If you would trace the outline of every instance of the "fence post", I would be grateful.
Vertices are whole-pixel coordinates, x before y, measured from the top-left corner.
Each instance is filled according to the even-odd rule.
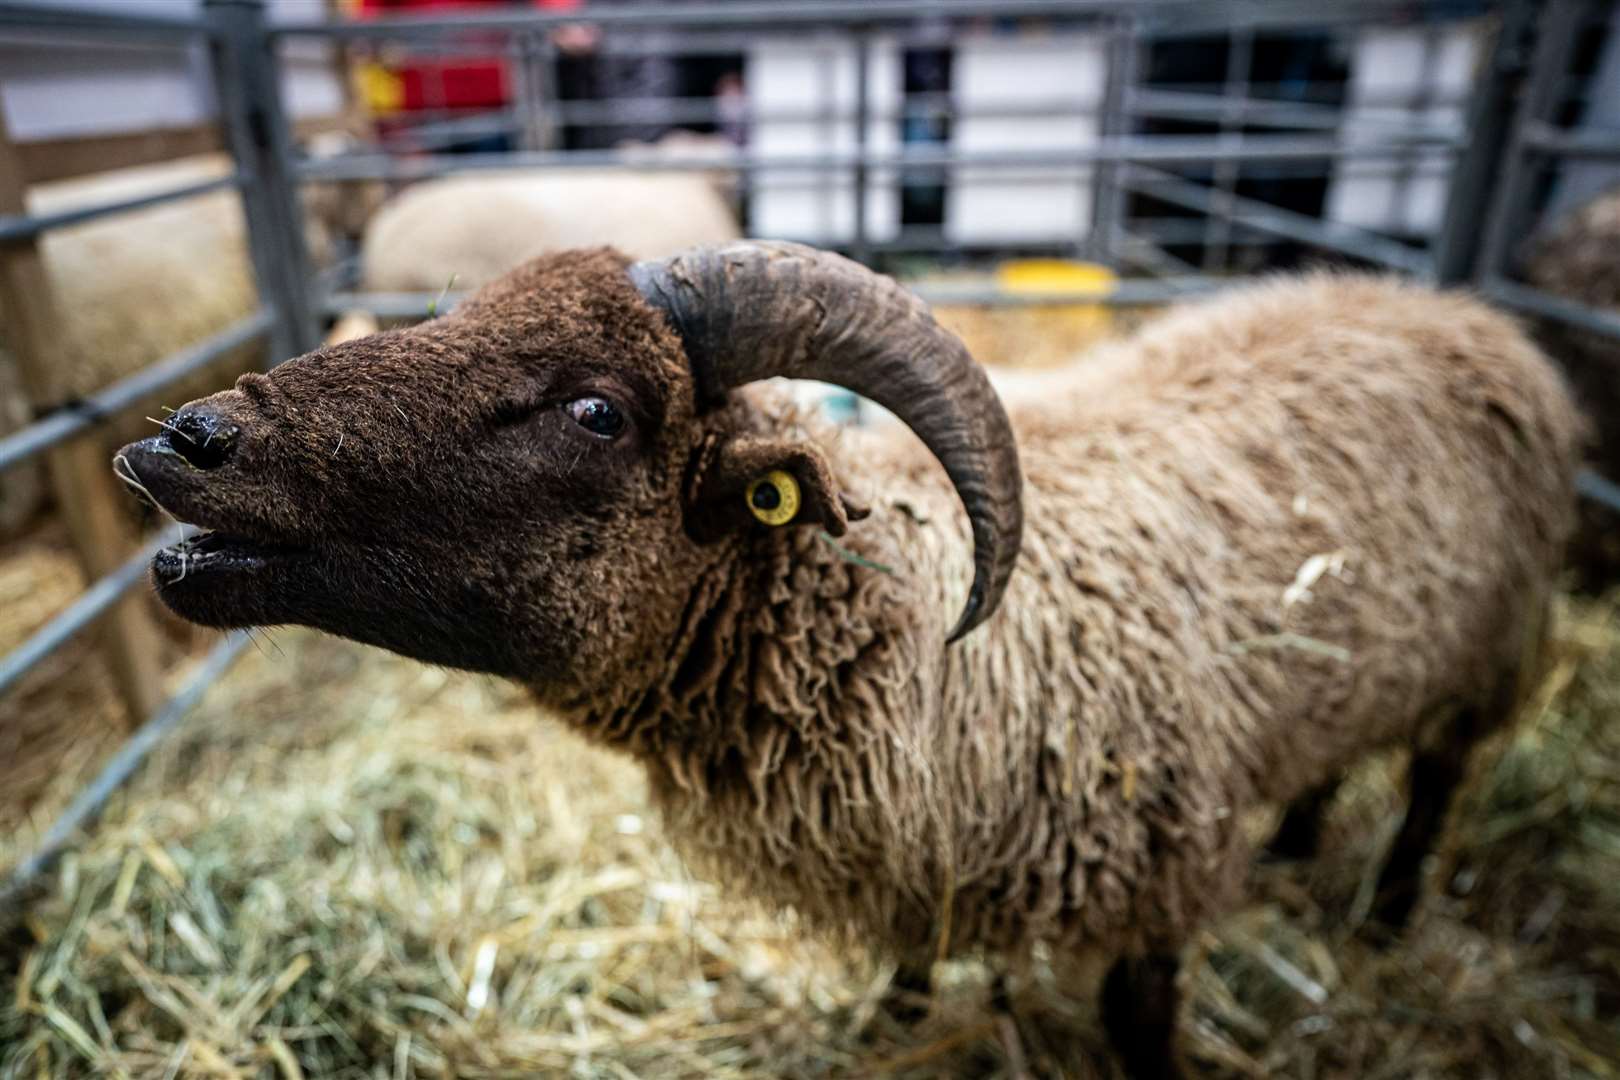
[[[1133,130],[1132,116],[1127,111],[1130,97],[1139,80],[1143,48],[1139,22],[1122,15],[1108,29],[1108,62],[1103,100],[1100,107],[1098,133],[1106,141],[1114,141]],[[1130,165],[1116,161],[1099,161],[1092,172],[1092,210],[1090,232],[1083,245],[1091,258],[1107,265],[1117,265],[1116,244],[1125,223],[1128,194],[1121,179]]]
[[[851,29],[855,48],[854,63],[854,141],[855,161],[852,174],[853,196],[853,228],[850,257],[870,266],[872,254],[867,220],[870,170],[866,159],[869,141],[871,59],[873,35],[866,24],[858,24]]]
[[[281,97],[278,72],[266,26],[264,0],[203,0],[210,27],[216,97],[228,145],[245,180],[242,193],[253,266],[264,301],[275,310],[276,324],[270,340],[275,363],[318,347],[320,338],[302,208],[293,161],[293,139]]]
[[[114,477],[106,451],[94,430],[54,449],[46,455],[51,485],[88,583],[118,568],[134,552],[133,528],[121,509],[128,497]],[[8,332],[8,340],[25,394],[38,415],[68,403],[69,394],[60,377],[65,358],[60,343],[62,322],[57,311],[37,236],[0,244],[0,307]],[[163,700],[160,640],[145,597],[138,593],[127,596],[107,612],[99,630],[103,649],[132,727],[143,722]],[[14,146],[0,115],[0,214],[26,214],[26,178]]]
[[[1445,215],[1433,246],[1433,276],[1439,285],[1459,285],[1476,278],[1484,231],[1480,226],[1495,198],[1510,141],[1514,103],[1520,93],[1529,67],[1530,43],[1540,5],[1534,0],[1511,0],[1502,7],[1496,37],[1470,98],[1464,144],[1454,163],[1449,181]]]

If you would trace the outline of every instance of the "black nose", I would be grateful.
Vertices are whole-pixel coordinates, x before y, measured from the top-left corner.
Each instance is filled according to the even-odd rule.
[[[218,468],[230,459],[240,433],[239,427],[217,412],[207,407],[187,408],[171,417],[165,426],[164,437],[169,447],[198,469]]]

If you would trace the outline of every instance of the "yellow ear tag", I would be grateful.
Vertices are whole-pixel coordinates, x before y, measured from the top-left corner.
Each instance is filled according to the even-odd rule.
[[[750,511],[759,520],[769,525],[780,526],[791,522],[797,514],[800,506],[800,492],[796,479],[787,471],[775,470],[755,480],[747,490],[746,496]]]

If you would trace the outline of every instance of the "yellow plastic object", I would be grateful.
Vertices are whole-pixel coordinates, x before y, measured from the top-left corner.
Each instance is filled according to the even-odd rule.
[[[397,74],[380,64],[368,61],[355,64],[352,70],[352,76],[358,96],[372,113],[380,115],[392,113],[403,107],[405,96],[403,79]]]
[[[747,490],[746,497],[750,511],[759,520],[769,525],[780,526],[791,522],[797,514],[800,506],[800,489],[795,479],[790,473],[780,470],[774,470],[753,481]]]
[[[1050,368],[1069,364],[1095,345],[1116,335],[1121,323],[1130,326],[1131,315],[1119,316],[1103,302],[1043,302],[1043,297],[1086,295],[1106,296],[1117,289],[1119,281],[1110,268],[1089,263],[1056,259],[1026,259],[1003,262],[991,276],[997,288],[1008,295],[1027,297],[1032,302],[1019,304],[935,304],[932,309],[938,322],[962,339],[972,355],[985,366],[1027,369]],[[958,277],[937,280],[970,280]]]
[[[1087,262],[1052,259],[1010,260],[997,267],[996,282],[1004,292],[1024,296],[1059,295],[1093,292],[1102,298],[1112,294],[1118,286],[1117,274],[1109,267]],[[1088,330],[1106,331],[1112,322],[1109,306],[1101,303],[1063,303],[1053,305],[1048,309],[1083,323]]]

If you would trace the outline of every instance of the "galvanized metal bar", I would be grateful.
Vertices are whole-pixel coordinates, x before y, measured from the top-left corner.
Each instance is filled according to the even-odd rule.
[[[1123,281],[1111,290],[1080,291],[1046,294],[1011,293],[992,286],[971,284],[921,283],[911,286],[913,291],[930,303],[1023,307],[1081,303],[1096,303],[1115,306],[1145,306],[1163,303],[1175,298],[1229,285],[1237,279],[1216,279],[1193,276],[1141,281]],[[330,294],[326,301],[326,311],[332,314],[361,309],[380,318],[397,319],[427,319],[430,306],[436,304],[435,311],[442,315],[466,297],[466,293],[439,294],[426,292],[418,293],[341,291]]]
[[[1555,320],[1575,328],[1614,339],[1620,343],[1620,314],[1584,305],[1510,280],[1500,275],[1492,275],[1481,282],[1478,288],[1487,298],[1520,311]]]
[[[1251,84],[1251,101],[1269,106],[1299,106],[1305,108],[1338,110],[1344,89],[1343,83],[1323,80],[1295,83],[1256,81]],[[1184,96],[1205,101],[1218,101],[1224,90],[1224,82],[1213,83],[1185,81],[1155,83],[1151,93]],[[1364,107],[1376,109],[1397,109],[1410,107],[1416,97],[1411,91],[1381,90],[1358,97],[1357,102]],[[1437,99],[1434,104],[1455,106],[1467,104],[1470,100],[1466,93]]]
[[[1442,42],[1440,29],[1432,24],[1422,28],[1421,72],[1417,99],[1411,107],[1415,111],[1425,111],[1431,108],[1437,87],[1440,51]],[[1396,163],[1390,177],[1394,188],[1394,197],[1400,228],[1405,230],[1409,223],[1400,211],[1412,204],[1411,194],[1414,181],[1418,177],[1423,159],[1423,149],[1414,147],[1410,154]]]
[[[1195,245],[1203,241],[1204,223],[1197,217],[1139,217],[1132,220],[1132,231],[1160,245]],[[1232,246],[1265,247],[1293,241],[1295,238],[1261,230],[1241,219],[1232,220],[1233,234],[1229,241]]]
[[[1130,232],[1121,232],[1117,247],[1121,260],[1138,266],[1150,273],[1164,277],[1186,276],[1190,278],[1201,276],[1201,271],[1199,267],[1172,254],[1148,237],[1134,230]]]
[[[1217,122],[1227,120],[1248,125],[1335,132],[1365,127],[1371,133],[1392,137],[1404,135],[1436,139],[1454,139],[1461,134],[1461,125],[1372,116],[1348,118],[1340,107],[1305,102],[1274,100],[1253,96],[1252,84],[1239,98],[1227,97],[1228,84],[1221,93],[1170,91],[1159,88],[1139,88],[1128,96],[1124,107],[1133,114],[1168,119]],[[1411,95],[1381,108],[1415,108],[1421,95]],[[1428,100],[1429,106],[1444,104],[1437,100]],[[1252,39],[1252,31],[1241,31]],[[1463,104],[1460,99],[1449,104]]]
[[[653,123],[714,123],[724,118],[714,98],[645,98],[557,101],[545,94],[547,116],[566,123],[608,126]],[[908,107],[929,109],[948,117],[981,119],[1068,118],[1101,115],[1102,107],[1061,99],[984,105],[965,112],[946,94],[907,94]],[[1237,121],[1250,125],[1321,131],[1339,131],[1344,118],[1332,107],[1249,98],[1233,105]],[[397,129],[402,135],[424,138],[503,133],[523,123],[521,110],[498,109],[446,116],[428,114],[409,120]],[[1222,99],[1214,95],[1138,90],[1124,102],[1124,112],[1133,116],[1183,120],[1220,120]],[[1348,128],[1394,139],[1405,137],[1454,145],[1462,133],[1462,126],[1364,118]],[[829,118],[838,121],[853,120],[853,110],[804,107],[745,108],[738,117],[748,123],[806,123]],[[904,110],[870,108],[869,116],[872,121],[900,121]]]
[[[1527,151],[1564,157],[1603,159],[1620,159],[1620,131],[1586,129],[1573,131],[1560,128],[1552,124],[1538,121],[1526,125],[1521,144]]]
[[[1231,231],[1231,211],[1241,170],[1235,162],[1222,161],[1215,164],[1213,191],[1217,192],[1214,204],[1216,212],[1207,216],[1204,243],[1203,269],[1207,272],[1213,272],[1227,264]],[[1240,139],[1241,121],[1237,111],[1248,94],[1248,84],[1252,69],[1255,32],[1250,28],[1235,28],[1230,35],[1226,74],[1226,98],[1233,105],[1220,115],[1220,135],[1223,140]]]
[[[1498,172],[1499,178],[1485,220],[1484,234],[1474,275],[1487,280],[1507,271],[1515,248],[1526,233],[1538,160],[1524,150],[1524,139],[1536,123],[1550,119],[1556,108],[1567,76],[1583,14],[1581,0],[1553,0],[1533,17],[1537,38],[1526,84],[1522,92]]]
[[[1352,226],[1330,222],[1247,198],[1232,197],[1228,210],[1233,220],[1250,227],[1410,273],[1423,274],[1429,269],[1429,256],[1396,241]],[[1215,193],[1207,187],[1159,170],[1135,166],[1126,175],[1125,183],[1155,198],[1207,214],[1215,211]]]
[[[853,195],[853,224],[851,254],[856,261],[866,263],[870,261],[867,220],[870,167],[867,162],[867,149],[869,140],[871,59],[871,34],[866,27],[856,27],[852,34],[855,53],[854,84],[854,143],[856,151],[852,171]]]
[[[0,29],[71,33],[76,36],[109,34],[121,37],[155,37],[180,40],[209,33],[208,23],[200,18],[172,15],[140,14],[31,3],[0,2]]]
[[[0,657],[0,694],[4,694],[29,671],[86,628],[122,598],[127,591],[144,578],[148,562],[164,547],[175,541],[160,537],[154,539],[115,570],[93,583],[84,593],[16,648]]]
[[[37,881],[63,853],[74,836],[97,816],[107,800],[134,772],[138,766],[196,705],[205,691],[223,675],[242,652],[249,640],[246,632],[234,631],[213,647],[182,687],[126,742],[43,835],[34,851],[15,865],[0,888],[0,921],[24,904]]]
[[[1212,36],[1240,28],[1247,28],[1258,32],[1297,29],[1317,29],[1410,19],[1413,7],[1411,2],[1326,3],[1322,0],[1225,0],[1219,3],[1166,4],[1161,7],[1142,5],[1150,17],[1144,21],[1143,36],[1161,41]]]
[[[643,4],[597,10],[510,10],[458,12],[455,16],[426,17],[394,16],[361,21],[293,20],[270,27],[274,35],[318,35],[343,38],[410,38],[454,32],[542,29],[580,20],[600,25],[800,28],[856,22],[878,24],[942,18],[1092,17],[1131,14],[1152,15],[1151,32],[1161,35],[1189,32],[1192,14],[1204,13],[1199,26],[1250,25],[1260,30],[1264,27],[1354,20],[1409,12],[1409,0],[1341,0],[1325,11],[1318,0],[1251,0],[1211,5],[1205,0],[822,0],[812,3],[775,3],[741,0],[729,3],[698,3],[668,6]]]
[[[203,0],[214,34],[214,84],[231,152],[246,180],[242,189],[251,256],[261,295],[277,315],[271,350],[278,359],[310,351],[320,343],[312,293],[313,273],[305,244],[304,221],[297,188],[291,131],[281,98],[278,74],[268,33],[263,0]]]
[[[229,176],[182,186],[148,195],[42,215],[0,215],[0,243],[29,239],[50,230],[82,223],[111,215],[129,212],[201,195],[239,185],[242,178],[234,173]]]
[[[379,154],[354,155],[302,163],[297,172],[305,180],[419,179],[460,172],[521,169],[622,167],[632,171],[681,171],[725,169],[754,172],[770,170],[852,169],[858,161],[872,169],[1073,167],[1105,162],[1180,164],[1216,161],[1282,161],[1399,158],[1406,153],[1410,143],[1348,142],[1289,136],[1250,136],[1233,146],[1205,136],[1106,138],[1091,146],[1059,150],[958,152],[947,149],[914,149],[899,153],[865,151],[761,156],[739,154],[726,157],[637,157],[611,151],[444,155],[398,160]]]
[[[19,464],[97,425],[188,375],[214,363],[229,352],[265,335],[274,322],[270,310],[262,308],[191,347],[181,350],[89,396],[57,410],[0,441],[0,472]]]
[[[1129,18],[1121,18],[1111,27],[1108,39],[1108,57],[1098,134],[1103,142],[1130,137],[1130,119],[1124,105],[1138,81],[1142,47],[1137,35],[1138,26]],[[1105,263],[1113,263],[1116,230],[1123,228],[1128,209],[1127,195],[1120,181],[1117,162],[1101,162],[1092,175],[1092,201],[1090,231],[1082,249],[1090,258]]]
[[[539,60],[541,47],[535,34],[527,32],[517,35],[509,50],[513,83],[512,92],[513,107],[505,111],[509,117],[504,124],[504,131],[493,131],[489,134],[516,132],[516,147],[522,151],[535,152],[546,148],[548,141],[544,135],[543,91],[539,81]]]
[[[1488,57],[1476,79],[1469,104],[1462,147],[1451,169],[1443,220],[1431,247],[1434,279],[1442,284],[1458,284],[1472,279],[1482,244],[1481,222],[1493,198],[1509,136],[1512,107],[1529,65],[1529,40],[1539,9],[1535,0],[1508,0],[1500,9],[1497,26]]]

